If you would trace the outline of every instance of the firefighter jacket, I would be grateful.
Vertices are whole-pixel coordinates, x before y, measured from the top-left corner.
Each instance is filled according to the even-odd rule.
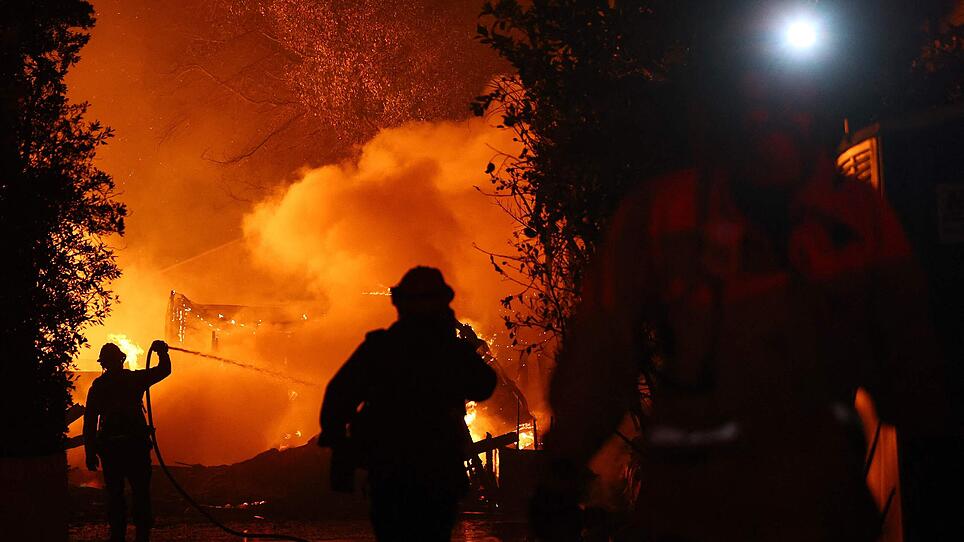
[[[469,342],[456,337],[453,323],[402,319],[388,329],[371,332],[328,384],[321,411],[322,436],[336,449],[350,437],[354,449],[363,456],[358,463],[367,467],[371,476],[390,477],[405,473],[446,484],[460,484],[464,478],[465,440],[465,401],[483,401],[493,393],[496,382],[495,372],[481,358]]]
[[[85,445],[89,454],[109,445],[112,441],[135,439],[142,440],[146,443],[149,437],[149,429],[144,415],[143,396],[148,388],[171,374],[171,362],[168,352],[157,352],[159,362],[157,366],[144,370],[130,370],[108,371],[95,379],[88,392],[84,423]]]
[[[941,379],[932,333],[927,321],[922,282],[902,229],[891,210],[869,186],[837,176],[829,161],[822,162],[810,180],[788,196],[785,208],[775,211],[785,219],[784,231],[776,236],[744,213],[726,172],[683,171],[643,185],[620,206],[590,275],[551,384],[550,399],[556,421],[546,447],[553,456],[584,466],[638,398],[639,355],[650,331],[657,337],[661,357],[651,415],[645,424],[637,528],[658,540],[872,540],[875,510],[863,479],[863,437],[853,407],[855,390],[861,385],[874,397],[881,419],[908,431],[924,431],[941,409],[934,384]]]

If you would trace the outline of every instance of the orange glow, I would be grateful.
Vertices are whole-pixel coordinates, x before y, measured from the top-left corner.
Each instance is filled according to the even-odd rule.
[[[472,427],[476,420],[477,415],[476,406],[476,402],[471,401],[466,403],[466,415],[464,416],[464,420],[466,424],[472,433]],[[475,434],[473,434],[473,440],[478,440]]]
[[[225,318],[206,318],[207,330],[178,346],[252,363],[305,380],[325,383],[370,330],[390,325],[396,314],[385,294],[411,265],[439,266],[456,291],[455,312],[489,330],[501,328],[499,299],[512,292],[476,247],[504,253],[514,225],[493,200],[475,188],[490,186],[484,168],[501,153],[518,154],[511,132],[494,129],[485,120],[412,122],[386,129],[357,118],[367,128],[352,140],[337,139],[326,118],[311,116],[274,135],[261,151],[233,164],[217,163],[262,139],[291,112],[260,101],[277,92],[273,80],[258,80],[258,95],[234,92],[198,71],[183,71],[184,53],[210,32],[210,21],[196,20],[195,10],[156,10],[150,2],[105,0],[98,5],[98,23],[68,83],[73,101],[90,100],[90,116],[112,127],[118,135],[98,155],[99,166],[114,176],[121,198],[130,208],[125,239],[114,240],[123,276],[111,286],[121,299],[103,325],[84,330],[90,344],[76,359],[78,371],[100,371],[95,354],[103,343],[127,341],[130,368],[143,368],[145,346],[155,339],[167,339],[165,315],[171,289],[199,303],[290,310],[292,316],[272,325],[222,311]],[[209,359],[172,351],[173,375],[152,389],[155,418],[168,462],[217,464],[240,461],[273,447],[302,445],[315,434],[323,387],[297,386]],[[233,71],[264,52],[238,46],[217,61]],[[447,119],[469,116],[464,106],[481,87],[459,99],[459,110]],[[75,390],[76,401],[85,403],[86,383]],[[82,466],[83,456],[71,453],[71,465]],[[465,40],[472,47],[472,24]]]
[[[534,443],[535,445],[533,426],[531,423],[521,424],[518,436],[520,449],[534,449]]]
[[[478,405],[474,402],[467,402],[465,420],[471,434],[473,441],[477,442],[486,439],[486,432],[498,437],[498,432],[492,429],[498,425],[491,420],[487,419],[477,407]],[[533,423],[522,423],[519,428],[519,449],[535,449],[535,437]]]
[[[128,369],[134,370],[144,368],[138,357],[145,353],[144,349],[139,346],[125,335],[112,333],[107,335],[107,342],[111,342],[117,345],[126,355],[126,359],[125,363]]]

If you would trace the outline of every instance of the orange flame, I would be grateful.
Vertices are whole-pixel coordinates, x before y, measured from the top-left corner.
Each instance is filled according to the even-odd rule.
[[[124,334],[107,334],[107,340],[117,345],[126,355],[126,363],[129,369],[134,370],[143,368],[138,361],[138,356],[142,355],[146,352],[142,348]]]

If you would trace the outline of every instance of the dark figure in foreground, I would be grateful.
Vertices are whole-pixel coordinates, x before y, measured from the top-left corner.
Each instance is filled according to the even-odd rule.
[[[332,447],[332,468],[334,489],[350,490],[350,483],[337,480],[339,467],[346,459],[368,470],[371,504],[371,518],[378,541],[420,540],[428,542],[449,540],[456,517],[458,501],[467,488],[465,465],[467,432],[464,420],[466,400],[483,401],[491,395],[497,382],[495,372],[482,360],[470,343],[456,337],[455,318],[449,304],[455,295],[436,268],[417,267],[406,273],[399,284],[391,289],[391,298],[400,318],[387,330],[372,331],[328,384],[321,412],[322,433],[319,444]]]
[[[545,539],[575,540],[579,532],[577,501],[585,483],[579,474],[638,398],[639,355],[649,347],[647,329],[655,331],[662,358],[652,410],[644,429],[645,447],[635,522],[625,539],[661,542],[748,541],[827,541],[868,542],[876,539],[879,518],[863,477],[865,444],[853,403],[858,385],[869,390],[881,418],[906,433],[931,431],[938,425],[943,401],[934,386],[941,378],[921,280],[899,222],[872,187],[837,175],[831,155],[839,124],[825,114],[829,80],[844,80],[834,58],[793,58],[788,51],[763,46],[777,16],[764,12],[731,18],[706,17],[721,30],[703,45],[712,53],[702,69],[694,138],[702,146],[697,167],[642,184],[619,208],[590,276],[551,384],[550,399],[556,421],[545,443],[550,459],[545,480],[533,503],[534,523]]]
[[[150,430],[145,419],[142,402],[144,393],[148,388],[171,374],[171,363],[166,342],[158,340],[152,343],[151,348],[159,357],[159,365],[145,370],[125,370],[123,366],[126,356],[116,344],[108,343],[102,347],[98,360],[106,372],[94,380],[88,392],[83,432],[88,470],[95,471],[101,464],[108,496],[111,542],[125,541],[126,524],[125,479],[130,483],[133,501],[133,517],[138,542],[148,541],[153,521],[150,498],[151,458],[151,441]]]

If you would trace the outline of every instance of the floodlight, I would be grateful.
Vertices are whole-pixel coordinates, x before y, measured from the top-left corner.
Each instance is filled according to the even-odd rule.
[[[814,18],[804,17],[799,17],[788,22],[785,28],[783,38],[786,45],[791,49],[796,51],[805,52],[813,50],[818,44],[819,38],[819,26]]]

